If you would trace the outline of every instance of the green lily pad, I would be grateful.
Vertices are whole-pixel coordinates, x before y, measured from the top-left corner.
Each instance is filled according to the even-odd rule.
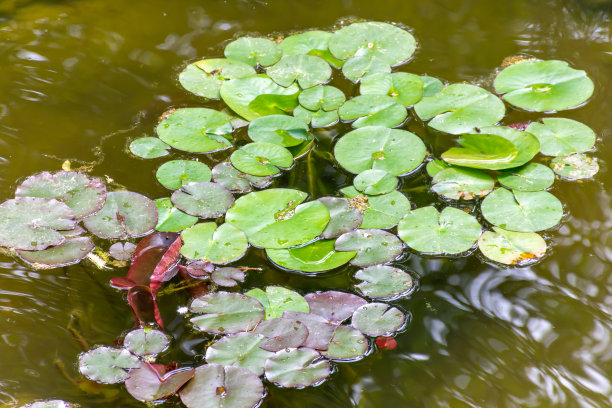
[[[124,338],[123,346],[135,355],[140,356],[149,356],[158,354],[166,350],[169,344],[169,338],[162,331],[146,328],[142,329],[131,330]]]
[[[599,165],[596,159],[580,153],[574,153],[567,156],[557,157],[551,161],[550,165],[554,172],[560,176],[569,180],[575,180],[579,179],[590,178],[599,172]]]
[[[252,66],[259,65],[265,67],[272,65],[278,61],[281,57],[282,53],[280,46],[273,41],[264,38],[242,37],[231,42],[225,47],[224,54],[228,59],[242,62]]]
[[[448,163],[454,165],[482,169],[496,170],[517,167],[525,163],[516,163],[515,160],[518,154],[518,150],[514,144],[508,140],[500,136],[489,134],[464,134],[456,141],[463,147],[453,147],[442,154],[442,158]]]
[[[304,324],[297,320],[285,318],[278,318],[267,320],[259,324],[254,333],[262,335],[267,338],[258,347],[268,351],[276,352],[283,349],[299,347],[306,339],[308,335],[308,330]]]
[[[263,375],[265,361],[274,354],[259,347],[266,339],[263,335],[251,333],[238,333],[230,336],[223,337],[207,348],[206,353],[206,361],[210,364],[219,364],[225,366],[233,366],[242,367],[248,369],[259,376]]]
[[[434,177],[440,172],[446,169],[453,167],[449,164],[445,162],[442,160],[435,159],[433,160],[428,162],[426,166],[426,171],[429,176],[433,178]]]
[[[390,128],[401,124],[407,118],[407,112],[405,107],[399,103],[392,97],[384,95],[362,95],[353,98],[344,103],[338,110],[339,116],[343,121],[354,121],[351,126],[358,128],[369,126],[381,126]]]
[[[542,123],[534,122],[529,125],[526,130],[537,137],[540,143],[540,152],[545,155],[552,156],[559,156],[568,155],[572,153],[581,153],[591,149],[594,145],[597,137],[591,128],[579,122],[570,119],[562,118],[543,118]]]
[[[346,232],[348,232],[358,228],[363,220],[362,214],[358,209],[351,207],[349,202],[347,199],[331,197],[323,197],[316,200],[323,203],[328,209],[330,213],[330,220],[324,231],[320,235],[326,239],[335,238]]]
[[[159,401],[172,395],[194,376],[194,368],[185,368],[173,370],[162,375],[155,366],[147,362],[141,362],[140,367],[130,370],[129,377],[125,382],[126,390],[136,399],[140,401],[147,402]]]
[[[396,225],[405,214],[411,209],[411,205],[407,197],[397,190],[390,193],[378,196],[369,196],[361,194],[352,186],[341,189],[342,194],[350,198],[349,201],[351,206],[360,210],[363,218],[360,228],[367,229],[382,229],[390,228]]]
[[[464,252],[472,248],[481,234],[481,226],[473,216],[453,207],[446,207],[440,213],[433,206],[421,208],[408,212],[398,225],[398,235],[408,246],[417,251],[432,254],[456,254]]]
[[[292,311],[308,313],[309,311],[309,306],[305,299],[297,292],[278,286],[268,286],[265,291],[257,288],[246,292],[245,295],[255,298],[265,307],[265,320],[281,318],[286,311]]]
[[[230,223],[243,231],[252,245],[265,248],[287,248],[308,243],[321,234],[325,228],[330,218],[329,212],[323,203],[316,201],[300,204],[306,199],[307,194],[298,190],[286,189],[270,189],[262,191],[253,192],[239,198],[226,214],[226,222]]]
[[[266,249],[266,254],[273,263],[285,269],[312,273],[326,271],[342,266],[348,262],[355,256],[356,252],[337,252],[334,248],[335,240],[319,240],[305,246],[285,249]]]
[[[31,251],[18,250],[17,253],[23,260],[37,267],[57,267],[71,265],[79,262],[89,254],[93,250],[95,246],[90,237],[75,237],[68,238],[58,246],[49,247],[43,250]]]
[[[395,190],[397,188],[399,181],[397,177],[391,175],[384,170],[376,169],[369,169],[358,174],[353,181],[354,188],[367,195],[379,195],[388,193]]]
[[[521,232],[535,232],[548,229],[553,227],[559,223],[563,215],[563,208],[561,202],[553,195],[545,191],[531,192],[510,191],[503,188],[499,188],[486,197],[481,204],[481,211],[483,216],[492,224],[507,230]]]
[[[183,212],[173,205],[171,199],[166,197],[166,198],[155,199],[155,203],[158,209],[158,221],[155,230],[165,232],[179,232],[195,224],[198,220],[198,218]]]
[[[160,166],[156,173],[156,178],[164,187],[175,190],[188,183],[195,182],[207,182],[211,180],[212,176],[211,170],[206,164],[192,160],[175,160],[164,163]]]
[[[515,167],[520,166],[530,161],[538,152],[540,148],[539,142],[535,136],[529,132],[517,130],[507,126],[489,126],[480,129],[482,133],[500,136],[513,143],[518,152],[516,157],[513,159],[511,164]]]
[[[265,376],[267,380],[279,386],[284,387],[298,388],[315,385],[323,381],[330,375],[331,371],[329,362],[323,359],[318,351],[308,348],[304,348],[294,349],[290,348],[279,351],[269,358],[265,364]]]
[[[216,292],[201,296],[193,300],[190,306],[191,312],[203,314],[190,319],[196,328],[202,331],[214,334],[229,334],[253,330],[264,317],[264,307],[259,301],[252,297],[236,293],[222,292]]]
[[[531,60],[511,65],[501,71],[495,78],[494,85],[496,92],[503,94],[504,100],[522,109],[539,112],[564,110],[580,105],[590,98],[594,89],[594,84],[584,71],[570,68],[567,62],[556,60],[537,61]]]
[[[371,94],[376,95],[384,95],[392,97],[405,107],[409,107],[419,102],[423,98],[424,84],[423,79],[418,75],[402,72],[390,73],[381,73],[371,74],[361,79],[360,92],[363,95]]]
[[[391,73],[391,66],[383,60],[379,58],[371,56],[370,57],[364,56],[355,56],[346,61],[342,67],[342,72],[346,78],[355,83],[360,82],[362,78],[372,75],[382,73]]]
[[[246,237],[242,231],[228,223],[221,224],[218,228],[214,222],[206,222],[197,224],[183,231],[181,235],[183,242],[181,249],[181,254],[189,259],[198,260],[202,260],[218,264],[225,264],[236,260],[242,257],[246,252],[248,245]]]
[[[90,380],[106,384],[119,383],[125,381],[129,376],[128,371],[138,367],[140,363],[137,357],[131,354],[128,350],[105,347],[99,347],[83,353],[79,356],[79,371]]]
[[[416,41],[410,33],[398,27],[382,22],[364,22],[360,23],[354,23],[335,32],[329,42],[329,48],[332,54],[342,61],[354,56],[373,56],[381,59],[390,65],[396,65],[406,61],[411,58],[416,48]]]
[[[536,262],[545,255],[547,247],[545,240],[538,233],[528,232],[518,232],[508,231],[494,226],[493,231],[487,231],[482,234],[478,242],[479,249],[485,257],[499,263],[509,265],[522,266]]]
[[[351,327],[343,326],[339,326],[333,336],[328,349],[321,352],[322,355],[333,360],[340,361],[356,361],[364,356],[368,350],[369,346],[369,343],[366,337],[358,330]]]
[[[438,79],[427,75],[422,75],[421,78],[424,84],[423,95],[421,96],[426,97],[432,96],[440,92],[444,88],[444,84]]]
[[[368,302],[359,296],[349,293],[337,291],[326,291],[306,294],[305,298],[310,307],[310,313],[323,317],[327,322],[338,326],[351,316],[357,308]]]
[[[109,248],[109,254],[117,260],[122,261],[130,261],[133,255],[136,248],[136,245],[130,242],[121,243],[123,242],[118,242],[114,244]]]
[[[370,298],[381,299],[392,299],[406,294],[412,291],[414,284],[412,276],[401,269],[387,265],[376,265],[358,271],[354,277],[362,282],[355,286],[359,291]]]
[[[274,114],[290,114],[298,104],[299,87],[295,84],[288,87],[283,87],[277,84],[268,77],[264,75],[256,75],[249,77],[229,80],[223,83],[220,93],[222,99],[231,109],[245,119],[251,121],[259,117]]]
[[[321,84],[328,82],[332,73],[331,68],[326,61],[316,56],[308,55],[295,54],[293,55],[285,55],[275,64],[267,69],[267,74],[273,81],[282,86],[287,87],[291,85],[296,81],[303,90]]]
[[[285,115],[270,115],[255,119],[250,124],[248,130],[249,137],[255,142],[265,142],[287,147],[296,146],[307,140],[312,140],[312,135],[309,134],[307,125],[297,118]]]
[[[284,168],[289,168],[293,163],[293,155],[285,148],[277,144],[264,142],[257,142],[248,144],[233,152],[230,158],[232,165],[237,169],[245,173],[256,176],[268,176],[280,173],[279,167]]]
[[[358,308],[354,313],[352,319],[352,326],[366,335],[374,337],[380,336],[389,335],[401,328],[406,321],[406,317],[403,312],[396,308],[384,303],[369,303]]]
[[[84,219],[84,226],[91,232],[99,237],[109,239],[124,239],[130,237],[138,237],[146,235],[154,230],[158,220],[158,209],[154,202],[148,198],[138,193],[127,191],[108,192],[106,201],[102,209],[95,214]]]
[[[401,241],[394,235],[384,230],[372,229],[361,229],[345,233],[336,240],[335,245],[336,251],[358,251],[354,258],[349,262],[353,265],[360,266],[369,266],[382,263],[391,262],[401,255],[403,248]]]
[[[339,139],[334,148],[334,156],[340,165],[351,173],[358,174],[369,169],[378,169],[387,171],[391,175],[398,176],[408,174],[417,168],[425,158],[426,152],[425,145],[419,137],[408,131],[396,129],[389,129],[378,126],[371,126],[355,130],[348,133]]]
[[[300,105],[311,111],[316,111],[321,109],[325,111],[332,111],[337,109],[342,106],[346,99],[344,93],[336,87],[330,86],[319,85],[303,91],[300,94],[298,98]]]
[[[295,118],[301,121],[306,124],[310,123],[313,128],[317,128],[326,127],[336,124],[339,120],[338,110],[326,111],[321,109],[317,111],[311,111],[301,106],[297,106],[294,110],[293,114]]]
[[[551,169],[541,164],[535,163],[529,163],[518,168],[503,171],[497,176],[499,183],[513,190],[522,191],[536,191],[543,190],[551,186],[554,182],[554,174]]]
[[[142,158],[149,159],[162,157],[168,155],[169,153],[170,146],[165,143],[157,137],[142,137],[133,140],[130,144],[129,147],[130,152],[135,155]]]
[[[232,366],[224,366],[216,364],[206,364],[196,368],[194,377],[180,392],[181,401],[189,408],[251,408],[259,406],[264,394],[264,385],[257,375],[245,368]]]
[[[479,87],[468,84],[453,84],[446,87],[441,91],[431,96],[424,97],[420,102],[414,105],[414,110],[421,120],[431,120],[428,125],[432,128],[445,133],[457,134],[472,132],[474,128],[492,125],[501,120],[505,114],[505,105],[498,97]]]
[[[78,172],[66,171],[61,171],[54,174],[45,172],[28,177],[22,184],[18,186],[15,192],[15,198],[24,197],[53,198],[65,204],[73,210],[76,218],[78,220],[96,213],[101,209],[105,202],[107,193],[105,185],[98,178],[90,178]]]
[[[236,169],[228,162],[223,162],[216,165],[212,170],[212,175],[214,182],[223,186],[231,192],[240,193],[246,193],[252,191],[252,186],[259,188],[265,188],[272,182],[272,178],[269,176],[260,177],[246,174]]]
[[[493,190],[495,182],[491,176],[483,171],[467,168],[451,167],[438,172],[433,178],[432,183],[432,190],[443,197],[454,200],[471,200],[477,197],[483,197]]]
[[[329,320],[316,314],[310,313],[291,311],[287,311],[283,314],[283,318],[285,318],[299,321],[307,327],[308,336],[301,346],[317,350],[327,350],[334,333],[339,325],[330,323]]]
[[[198,153],[206,153],[225,149],[231,146],[230,138],[233,130],[229,116],[215,110],[204,108],[182,108],[174,111],[165,117],[159,124],[156,129],[157,134],[160,139],[169,145],[179,150]]]
[[[238,282],[244,282],[246,276],[245,272],[241,269],[232,267],[221,267],[214,270],[211,275],[211,280],[215,283],[220,286],[229,287],[234,287],[238,285]]]
[[[208,182],[195,182],[183,185],[180,189],[175,191],[171,197],[172,203],[179,209],[190,215],[202,218],[217,218],[223,215],[232,206],[234,199],[233,194],[219,184]]]
[[[189,64],[179,75],[179,81],[185,89],[197,95],[210,99],[220,99],[220,89],[223,82],[230,79],[239,78],[250,76],[256,73],[254,69],[251,65],[240,61],[229,59],[218,58],[216,59],[205,59]]]
[[[286,37],[281,41],[280,46],[284,55],[305,54],[309,54],[311,51],[316,50],[322,51],[328,49],[328,43],[333,33],[317,30],[312,30]]]

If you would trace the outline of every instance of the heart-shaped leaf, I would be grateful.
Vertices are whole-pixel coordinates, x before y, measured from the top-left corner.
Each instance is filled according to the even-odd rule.
[[[231,192],[222,186],[218,184],[210,182],[196,182],[186,184],[172,194],[171,199],[172,203],[179,209],[190,215],[202,218],[217,218],[221,216],[231,207],[234,202],[234,198]]]
[[[355,83],[359,82],[361,79],[374,74],[386,74],[391,73],[391,66],[382,59],[372,56],[354,56],[347,60],[342,67],[342,72],[346,78]]]
[[[483,197],[493,190],[495,183],[492,177],[488,174],[482,171],[473,169],[456,167],[454,167],[444,169],[436,173],[432,181],[432,190],[443,197],[454,200],[471,200],[477,197]]]
[[[260,177],[247,174],[236,169],[228,162],[223,162],[216,165],[212,170],[212,174],[214,182],[223,186],[231,192],[240,193],[246,193],[252,191],[252,186],[259,188],[266,188],[272,181],[272,177],[268,176]]]
[[[287,311],[283,314],[283,318],[296,320],[305,325],[308,331],[308,335],[302,346],[318,350],[327,350],[329,346],[332,337],[338,326],[336,324],[332,324],[325,318],[316,314],[292,311]]]
[[[245,173],[256,176],[268,176],[278,174],[281,168],[289,168],[293,163],[293,155],[285,148],[277,144],[264,142],[257,142],[248,144],[235,151],[230,158],[232,165],[237,169]]]
[[[159,158],[165,156],[169,154],[170,146],[165,143],[160,139],[156,137],[142,137],[133,140],[130,144],[129,147],[130,152],[136,156],[147,159]]]
[[[267,361],[265,365],[265,377],[269,381],[283,387],[288,387],[297,388],[315,385],[323,381],[330,375],[331,371],[329,362],[321,358],[320,353],[315,350],[308,348],[289,348],[277,352],[271,357]]]
[[[338,88],[331,86],[327,86],[319,85],[303,91],[298,98],[300,105],[309,110],[313,111],[317,111],[321,109],[325,111],[332,111],[337,109],[342,106],[346,99],[344,93]]]
[[[390,228],[396,225],[407,212],[411,210],[411,205],[407,197],[398,191],[394,191],[390,193],[378,196],[368,196],[360,193],[353,187],[347,187],[340,190],[343,194],[350,198],[349,202],[351,206],[358,209],[362,212],[363,218],[360,228],[367,229],[386,228]]]
[[[362,281],[355,286],[359,291],[370,298],[381,299],[392,299],[410,293],[414,287],[413,277],[401,269],[387,265],[376,265],[358,271],[353,277]]]
[[[156,128],[157,134],[162,141],[179,150],[198,153],[206,153],[225,149],[231,146],[230,138],[233,129],[228,115],[211,109],[203,108],[182,108],[172,112],[163,119]]]
[[[206,349],[206,361],[210,364],[219,364],[225,366],[236,366],[248,369],[259,376],[263,375],[265,361],[274,354],[259,347],[264,342],[266,338],[262,335],[251,333],[238,333],[236,334],[227,336],[220,339]]]
[[[546,254],[547,244],[540,235],[530,232],[516,232],[508,231],[494,226],[493,231],[487,231],[482,234],[478,242],[479,249],[484,256],[496,262],[508,265],[522,266],[536,262]]]
[[[190,319],[197,329],[210,333],[217,334],[228,334],[251,330],[257,326],[260,321],[264,319],[264,308],[260,302],[252,297],[235,293],[223,292],[217,292],[201,296],[193,300],[190,306],[192,312],[202,314]]]
[[[518,156],[518,151],[515,145],[506,139],[500,136],[489,134],[464,134],[457,141],[463,147],[455,147],[451,148],[442,154],[442,158],[448,163],[454,165],[482,169],[487,169],[496,170],[517,167],[524,163],[517,164],[514,159]]]
[[[77,263],[87,256],[93,250],[95,246],[90,237],[74,237],[68,238],[58,246],[48,247],[47,249],[36,251],[31,251],[17,250],[18,255],[25,261],[39,268],[56,267],[65,266]]]
[[[280,46],[273,41],[264,38],[242,37],[236,40],[231,42],[225,47],[224,54],[230,60],[240,61],[249,65],[254,66],[259,65],[264,67],[269,66],[275,63],[280,59],[282,52]]]
[[[403,312],[396,308],[384,303],[369,303],[358,308],[354,313],[352,319],[352,325],[364,334],[374,337],[386,335],[389,335],[398,330],[403,326],[406,321],[406,317]]]
[[[567,156],[557,157],[551,161],[550,165],[554,172],[566,179],[571,180],[590,178],[599,172],[599,165],[596,159],[580,153],[575,153]]]
[[[518,168],[503,171],[497,177],[500,184],[513,190],[522,191],[536,191],[543,190],[551,186],[554,182],[554,174],[551,169],[541,164],[533,163],[529,163]]]
[[[342,361],[356,361],[362,358],[366,353],[368,351],[369,345],[368,339],[358,330],[354,328],[345,326],[340,326],[337,329],[332,338],[328,349],[321,352],[322,355],[333,360]]]
[[[407,118],[407,112],[404,106],[399,103],[392,97],[384,95],[374,95],[369,94],[355,97],[347,101],[338,109],[339,117],[344,121],[355,121],[351,124],[355,128],[360,128],[370,126],[380,126],[390,128],[400,125]]]
[[[403,248],[401,241],[394,235],[383,230],[373,229],[360,229],[343,234],[336,240],[335,247],[336,251],[358,251],[354,258],[349,262],[353,265],[360,266],[369,266],[382,263],[391,262],[401,255]]]
[[[165,373],[161,373],[151,364],[147,362],[141,362],[139,367],[130,370],[129,377],[125,382],[127,391],[135,398],[140,401],[149,402],[160,400],[169,397],[177,391],[194,376],[195,369],[189,368],[184,368],[175,370]]]
[[[305,299],[297,292],[278,286],[268,286],[265,291],[258,288],[253,289],[245,293],[245,295],[255,298],[265,307],[265,320],[281,318],[286,311],[292,311],[308,313],[309,311],[309,306]]]
[[[286,318],[277,318],[275,319],[267,320],[259,324],[254,333],[262,335],[267,338],[258,346],[262,349],[273,352],[288,348],[296,348],[302,345],[308,336],[308,329],[304,324],[297,320]]]
[[[581,153],[591,149],[596,142],[596,136],[592,129],[582,123],[566,118],[543,118],[541,123],[533,122],[527,127],[526,131],[536,136],[540,143],[540,152],[545,155],[554,156],[568,155],[572,153]]]
[[[267,69],[267,75],[278,84],[285,87],[292,85],[296,81],[303,90],[329,81],[332,72],[328,63],[320,57],[309,55],[293,54],[295,55],[285,55],[275,64]]]
[[[336,291],[327,291],[306,294],[305,298],[310,308],[310,312],[317,315],[325,318],[329,323],[336,324],[340,324],[350,317],[357,308],[368,302],[356,295],[348,293]]]
[[[210,168],[205,164],[197,161],[189,160],[174,160],[165,163],[159,167],[156,173],[156,178],[164,187],[175,190],[188,183],[195,182],[207,182],[211,180],[212,174]]]
[[[190,64],[179,74],[179,81],[185,89],[197,95],[210,99],[220,99],[220,89],[223,82],[230,79],[239,78],[250,76],[256,73],[253,67],[246,63],[240,61],[229,59],[218,58],[214,59],[203,59]]]
[[[242,269],[231,267],[220,267],[222,268],[217,268],[212,272],[211,277],[213,282],[220,286],[229,287],[234,287],[238,285],[238,282],[244,282],[246,274]]]
[[[311,273],[322,272],[337,268],[347,263],[355,256],[356,252],[339,252],[335,250],[335,240],[319,240],[301,247],[297,247],[285,249],[266,249],[266,253],[272,262],[284,269]]]
[[[169,344],[169,338],[161,331],[148,328],[131,330],[125,337],[123,343],[124,347],[135,355],[140,356],[149,356],[158,354],[165,350]]]
[[[311,111],[301,106],[299,106],[294,109],[293,114],[295,118],[301,121],[306,124],[310,123],[313,128],[327,127],[335,124],[339,121],[338,110],[326,111],[320,109],[316,111]]]
[[[316,200],[323,203],[328,209],[330,213],[330,220],[324,231],[321,234],[322,237],[328,239],[337,237],[347,232],[357,229],[363,220],[361,212],[357,209],[351,206],[348,200],[343,198],[329,197],[323,197]]]
[[[308,126],[298,119],[290,116],[282,115],[270,115],[255,119],[250,124],[248,130],[249,137],[255,142],[263,142],[270,143],[286,147],[296,146],[308,140],[312,140],[312,136],[308,132]]]
[[[137,357],[131,354],[128,350],[105,347],[98,347],[80,355],[79,358],[79,371],[90,380],[102,383],[109,384],[122,382],[129,377],[128,370],[139,367],[140,363]]]
[[[424,84],[423,97],[433,96],[439,92],[444,88],[444,84],[438,79],[430,76],[425,75],[421,75],[421,78]]]
[[[197,224],[183,231],[181,235],[183,242],[183,246],[181,249],[181,254],[190,259],[202,260],[217,264],[225,264],[236,260],[242,257],[246,251],[248,246],[247,238],[242,231],[230,224],[224,223],[218,227],[214,222],[206,222]]]
[[[368,75],[361,80],[360,91],[361,95],[384,95],[392,97],[405,107],[409,107],[415,104],[421,100],[423,96],[424,86],[424,81],[420,76],[413,74],[402,72],[397,72],[392,74],[386,73],[379,73]]]
[[[173,205],[171,199],[166,197],[155,200],[155,203],[158,209],[158,221],[155,228],[157,231],[172,232],[179,232],[193,225],[197,222],[198,218],[183,212]]]
[[[130,242],[121,243],[123,242],[118,242],[114,244],[109,248],[109,254],[114,258],[120,261],[127,261],[131,260],[133,255],[136,248],[136,245]]]
[[[391,175],[384,170],[376,169],[368,169],[370,170],[365,170],[356,176],[353,182],[355,189],[367,195],[379,195],[388,193],[393,191],[397,188],[399,181],[396,177]]]

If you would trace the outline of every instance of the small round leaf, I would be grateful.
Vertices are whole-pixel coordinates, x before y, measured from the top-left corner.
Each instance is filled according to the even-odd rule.
[[[308,348],[289,348],[277,352],[271,357],[267,361],[265,365],[265,377],[269,381],[283,387],[287,387],[298,388],[315,385],[323,381],[330,375],[331,371],[329,362],[320,358],[321,356],[318,351]]]
[[[170,198],[161,198],[154,201],[158,209],[158,222],[155,228],[157,231],[166,232],[179,232],[195,224],[198,220],[198,218],[183,212],[174,206]]]
[[[275,63],[280,59],[282,52],[280,46],[273,41],[263,38],[242,37],[229,43],[225,48],[224,54],[228,59],[242,62],[252,66],[260,65],[264,67],[269,66]]]
[[[199,330],[214,334],[229,334],[252,330],[264,317],[264,308],[260,302],[252,297],[236,293],[222,292],[216,292],[201,296],[193,300],[190,306],[190,311],[201,314],[202,315],[191,318],[191,321],[195,326]]]
[[[565,179],[572,180],[590,178],[599,172],[599,165],[596,159],[580,153],[574,153],[567,156],[557,157],[551,161],[550,165],[554,172]]]
[[[79,371],[90,380],[107,384],[118,383],[122,382],[129,377],[128,370],[139,367],[140,363],[138,359],[127,350],[107,347],[99,347],[83,353],[79,357]]]
[[[432,181],[433,185],[432,190],[443,197],[454,200],[471,200],[477,197],[483,197],[493,190],[495,183],[492,177],[488,174],[482,171],[473,169],[456,167],[450,167],[442,170],[435,174]]]
[[[336,240],[335,245],[336,251],[357,251],[357,255],[349,262],[353,265],[360,266],[369,266],[393,261],[402,254],[403,248],[401,241],[394,235],[384,230],[372,229],[361,229],[345,233]]]
[[[369,303],[357,309],[354,313],[352,319],[352,326],[359,330],[364,334],[374,337],[380,336],[389,335],[401,328],[406,321],[406,317],[403,312],[396,308],[384,303]]]
[[[266,339],[263,335],[248,333],[239,333],[221,338],[206,349],[206,361],[210,364],[219,364],[225,366],[233,366],[242,367],[248,369],[259,376],[263,375],[264,369],[264,365],[267,359],[274,354],[259,347]]]
[[[360,128],[370,126],[381,126],[391,128],[400,125],[407,118],[407,112],[405,107],[396,101],[393,97],[384,95],[361,95],[351,99],[346,102],[338,109],[339,117],[344,121],[354,121],[351,125],[355,128]]]
[[[369,347],[368,339],[358,330],[354,328],[345,326],[339,326],[333,336],[328,349],[321,352],[322,355],[333,360],[340,361],[356,361],[364,356]]]
[[[170,147],[160,139],[156,137],[142,137],[133,140],[129,145],[129,149],[131,153],[141,158],[150,159],[162,157],[168,155]]]
[[[536,191],[543,190],[551,186],[554,182],[554,174],[551,169],[541,164],[533,163],[529,163],[518,168],[502,171],[498,176],[498,181],[504,186],[516,191]]]
[[[376,169],[369,169],[358,174],[355,178],[353,182],[354,187],[359,191],[367,195],[379,195],[388,193],[393,191],[397,188],[399,181],[397,177],[391,175],[384,170]]]
[[[172,203],[179,209],[190,215],[202,218],[217,218],[221,216],[231,207],[234,202],[234,198],[231,192],[222,186],[218,184],[210,182],[196,182],[186,184],[172,194],[171,199]]]
[[[520,266],[533,263],[543,257],[546,252],[547,247],[546,243],[542,237],[536,233],[530,232],[518,232],[508,231],[494,226],[494,231],[487,231],[482,234],[478,242],[479,249],[485,257],[502,264]]]
[[[159,124],[156,129],[157,134],[160,139],[169,145],[179,150],[198,153],[206,153],[225,149],[231,146],[230,140],[228,140],[233,130],[229,116],[215,110],[204,108],[182,108],[174,111],[165,117]]]
[[[289,168],[293,163],[293,155],[285,148],[277,144],[262,142],[248,144],[233,152],[230,158],[232,165],[237,169],[247,174],[257,176],[268,176],[280,173],[279,167],[284,168]]]
[[[216,264],[225,264],[236,260],[242,257],[247,250],[248,244],[246,237],[242,231],[232,225],[225,223],[218,227],[214,222],[206,222],[197,224],[183,231],[181,235],[183,242],[181,249],[181,254],[190,259],[207,261]]]
[[[160,166],[156,173],[156,178],[164,187],[175,190],[188,183],[195,182],[207,182],[211,180],[212,176],[211,170],[206,164],[192,160],[175,160],[164,163]]]
[[[147,356],[159,354],[167,348],[169,344],[169,339],[162,331],[146,328],[140,329],[133,330],[126,335],[123,343],[124,347],[135,355],[140,356]]]
[[[387,265],[376,265],[358,271],[353,277],[362,281],[355,286],[359,291],[370,298],[381,299],[390,299],[405,295],[413,290],[414,284],[412,276],[401,269]]]
[[[355,256],[356,252],[341,252],[335,251],[335,240],[319,240],[305,246],[285,249],[266,249],[266,253],[272,262],[280,267],[288,270],[312,273],[326,271],[337,268],[347,263]]]

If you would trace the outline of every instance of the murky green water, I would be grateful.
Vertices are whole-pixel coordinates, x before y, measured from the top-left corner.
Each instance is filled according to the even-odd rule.
[[[597,156],[603,168],[595,180],[582,183],[556,182],[553,192],[565,203],[568,216],[559,231],[547,235],[553,249],[545,260],[532,268],[502,269],[486,264],[475,256],[459,259],[435,259],[405,254],[402,263],[420,277],[419,289],[409,298],[394,303],[411,313],[411,325],[399,336],[396,350],[372,354],[358,363],[340,364],[330,380],[318,387],[299,391],[269,387],[265,407],[612,407],[612,235],[611,178],[606,166],[612,158],[611,92],[612,80],[612,2],[604,0],[546,1],[409,0],[243,1],[92,0],[54,1],[0,0],[0,202],[11,197],[20,178],[40,171],[58,169],[66,158],[76,163],[97,161],[93,175],[109,177],[128,188],[155,198],[168,194],[154,179],[154,171],[165,159],[145,161],[130,158],[125,149],[130,139],[152,133],[157,117],[168,108],[201,104],[178,85],[177,74],[187,60],[221,55],[223,42],[243,33],[283,33],[315,27],[328,29],[339,21],[355,17],[402,23],[412,28],[421,45],[415,60],[402,70],[433,75],[449,82],[467,81],[488,85],[492,71],[506,56],[523,53],[542,58],[563,59],[588,72],[596,84],[596,94],[586,106],[559,115],[587,123],[599,136]],[[62,361],[68,375],[78,379],[75,363],[80,347],[67,327],[77,317],[79,331],[90,344],[109,344],[132,325],[132,316],[121,294],[107,286],[108,279],[125,271],[99,271],[89,264],[36,272],[9,258],[0,258],[0,403],[12,407],[40,398],[61,398],[90,407],[142,407],[118,385],[87,391],[70,382],[55,365]],[[304,291],[351,288],[351,267],[316,277],[306,277],[269,268],[261,252],[253,250],[241,264],[264,267],[262,273],[251,273],[244,288],[276,283]],[[348,179],[324,157],[313,155],[310,163],[302,159],[291,174],[278,179],[276,186],[291,185],[318,196],[334,193]],[[188,298],[180,294],[162,298],[163,313],[170,331],[181,343],[166,360],[202,361],[203,337],[185,331],[184,318],[174,312]],[[402,189],[418,207],[436,201],[435,195],[415,188],[422,182],[417,174],[405,181]],[[449,140],[431,135],[413,121],[407,127],[424,138],[430,151],[440,154]],[[328,149],[339,130],[318,133],[320,151]],[[541,117],[514,111],[505,118],[508,123]],[[308,169],[320,181],[309,181]],[[216,161],[229,153],[215,154]]]

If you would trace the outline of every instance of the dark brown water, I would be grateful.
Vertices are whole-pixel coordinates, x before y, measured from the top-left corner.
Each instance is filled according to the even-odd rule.
[[[132,159],[125,151],[130,139],[152,133],[157,117],[169,107],[198,106],[202,102],[182,89],[175,78],[185,62],[201,57],[221,56],[224,41],[246,33],[284,33],[316,27],[326,29],[353,17],[401,23],[411,28],[421,45],[414,61],[401,69],[416,73],[427,73],[450,82],[468,81],[488,86],[491,74],[506,56],[524,53],[540,58],[562,59],[587,72],[596,83],[596,94],[586,106],[559,114],[588,124],[599,136],[597,153],[602,169],[595,180],[578,183],[556,182],[553,192],[566,204],[567,218],[559,230],[548,235],[552,250],[545,260],[532,268],[502,269],[486,264],[475,256],[459,259],[433,259],[405,254],[402,263],[420,277],[419,288],[410,298],[395,303],[411,314],[411,324],[398,338],[396,350],[373,354],[356,363],[340,364],[330,380],[316,388],[295,391],[269,387],[265,407],[612,407],[612,220],[611,193],[612,179],[606,168],[611,159],[612,64],[611,1],[602,0],[560,1],[484,0],[321,1],[109,0],[42,1],[5,0],[0,1],[0,202],[11,197],[20,178],[44,170],[57,170],[67,158],[75,165],[96,161],[95,176],[108,178],[153,198],[169,194],[154,179],[154,170],[167,158],[147,161]],[[35,271],[9,258],[0,258],[0,403],[12,408],[35,399],[60,398],[90,407],[142,406],[117,385],[91,390],[70,382],[55,366],[62,361],[69,376],[78,378],[75,363],[80,347],[68,329],[71,318],[79,317],[79,331],[90,344],[109,344],[132,325],[132,316],[121,294],[107,286],[108,279],[125,271],[99,270],[87,263],[48,271]],[[243,287],[279,284],[305,292],[325,288],[350,289],[353,269],[347,268],[314,278],[280,271],[267,265],[261,252],[253,251],[240,263],[264,267],[263,273],[252,273]],[[328,160],[313,155],[309,168],[316,179],[308,180],[308,162],[302,159],[291,174],[278,179],[277,186],[291,185],[317,195],[332,194],[347,180]],[[181,294],[164,297],[163,313],[178,344],[167,360],[200,361],[205,338],[185,331],[184,320],[175,310],[188,300]],[[403,190],[418,207],[436,200],[432,194],[413,189],[421,183],[417,175],[404,182]],[[448,140],[428,134],[415,123],[408,127],[423,136],[431,152],[439,153]],[[337,132],[319,133],[321,151],[329,147]],[[512,111],[505,123],[541,117]]]

